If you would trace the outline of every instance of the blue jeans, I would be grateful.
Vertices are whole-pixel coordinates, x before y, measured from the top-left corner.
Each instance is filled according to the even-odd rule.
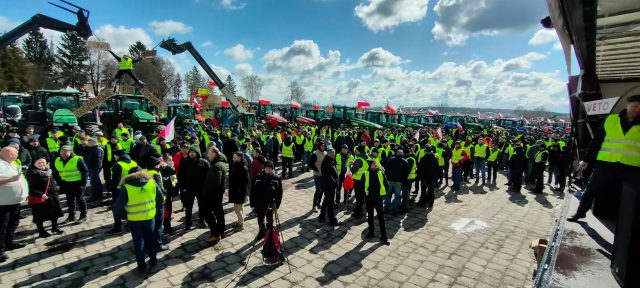
[[[400,203],[400,199],[402,187],[403,182],[389,181],[389,190],[387,193],[385,201],[385,209],[396,209]]]
[[[452,177],[453,183],[452,187],[454,190],[458,190],[460,189],[460,185],[462,178],[462,165],[457,165],[459,166],[453,166],[452,169]]]
[[[101,197],[103,192],[103,188],[102,183],[100,179],[100,172],[103,168],[90,168],[89,170],[89,174],[90,182],[92,190],[92,194],[90,197],[94,198]]]
[[[475,160],[474,163],[475,168],[476,172],[476,181],[478,181],[481,173],[482,182],[483,184],[485,183],[486,175],[486,164],[485,160]]]
[[[131,232],[136,260],[139,269],[143,269],[146,267],[145,262],[145,252],[147,253],[150,259],[150,264],[153,265],[157,262],[156,253],[159,251],[157,241],[154,236],[154,230],[155,222],[154,218],[149,220],[141,221],[129,221],[128,224]]]

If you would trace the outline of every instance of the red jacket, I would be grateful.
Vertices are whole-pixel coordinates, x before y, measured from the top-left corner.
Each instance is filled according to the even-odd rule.
[[[179,168],[181,159],[183,158],[182,155],[183,157],[182,151],[179,151],[179,152],[173,155],[173,161],[176,172],[176,175],[178,175]]]

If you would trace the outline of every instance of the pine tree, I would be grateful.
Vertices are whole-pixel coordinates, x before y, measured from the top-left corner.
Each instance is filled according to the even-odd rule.
[[[142,53],[146,51],[148,51],[148,49],[146,46],[146,45],[139,41],[137,41],[129,47],[129,56],[130,56],[135,59],[142,58],[143,58]]]
[[[34,29],[29,33],[22,46],[26,59],[30,62],[29,69],[29,75],[31,82],[35,88],[54,88],[54,84],[52,80],[53,76],[53,69],[54,59],[51,50],[43,33],[41,33],[39,29]]]
[[[191,70],[186,73],[184,79],[187,96],[194,92],[196,88],[201,88],[204,81],[204,79],[196,67],[194,66]]]
[[[178,72],[177,74],[176,72],[174,80],[175,82],[173,88],[172,94],[175,100],[180,100],[182,92],[182,83],[183,81],[181,76]]]
[[[33,29],[28,35],[23,42],[22,47],[26,59],[33,64],[38,66],[40,69],[44,70],[48,73],[52,72],[52,68],[54,61],[46,39],[43,33],[38,29]]]
[[[0,90],[4,91],[19,92],[28,92],[31,88],[29,81],[27,62],[23,55],[21,50],[14,44],[12,44],[0,50]]]
[[[67,32],[62,37],[60,47],[58,47],[56,61],[57,59],[57,65],[60,70],[60,83],[64,86],[69,86],[75,88],[81,88],[89,81],[88,52],[86,41],[74,32]]]
[[[225,81],[225,84],[232,93],[237,96],[237,90],[235,82],[231,76],[232,75],[228,75]]]

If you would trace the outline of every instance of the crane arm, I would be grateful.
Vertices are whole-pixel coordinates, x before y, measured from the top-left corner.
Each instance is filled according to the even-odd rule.
[[[14,42],[34,29],[39,28],[44,28],[64,33],[71,31],[77,32],[77,34],[87,40],[92,35],[92,31],[88,21],[90,12],[87,10],[71,3],[65,0],[60,1],[79,10],[74,11],[54,3],[49,2],[49,3],[66,11],[76,14],[78,21],[75,25],[70,24],[42,14],[36,14],[27,21],[10,31],[0,36],[0,49],[1,49]]]
[[[174,55],[188,51],[222,92],[223,95],[236,111],[243,113],[247,112],[245,108],[237,97],[223,82],[215,73],[193,45],[191,42],[186,42],[178,45],[174,38],[169,38],[162,41],[159,46],[169,51]]]

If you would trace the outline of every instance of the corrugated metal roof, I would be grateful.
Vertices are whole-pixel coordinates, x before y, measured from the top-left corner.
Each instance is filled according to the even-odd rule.
[[[636,0],[598,0],[598,7],[596,45],[596,72],[599,79],[604,80],[623,79],[640,78],[640,1]]]

